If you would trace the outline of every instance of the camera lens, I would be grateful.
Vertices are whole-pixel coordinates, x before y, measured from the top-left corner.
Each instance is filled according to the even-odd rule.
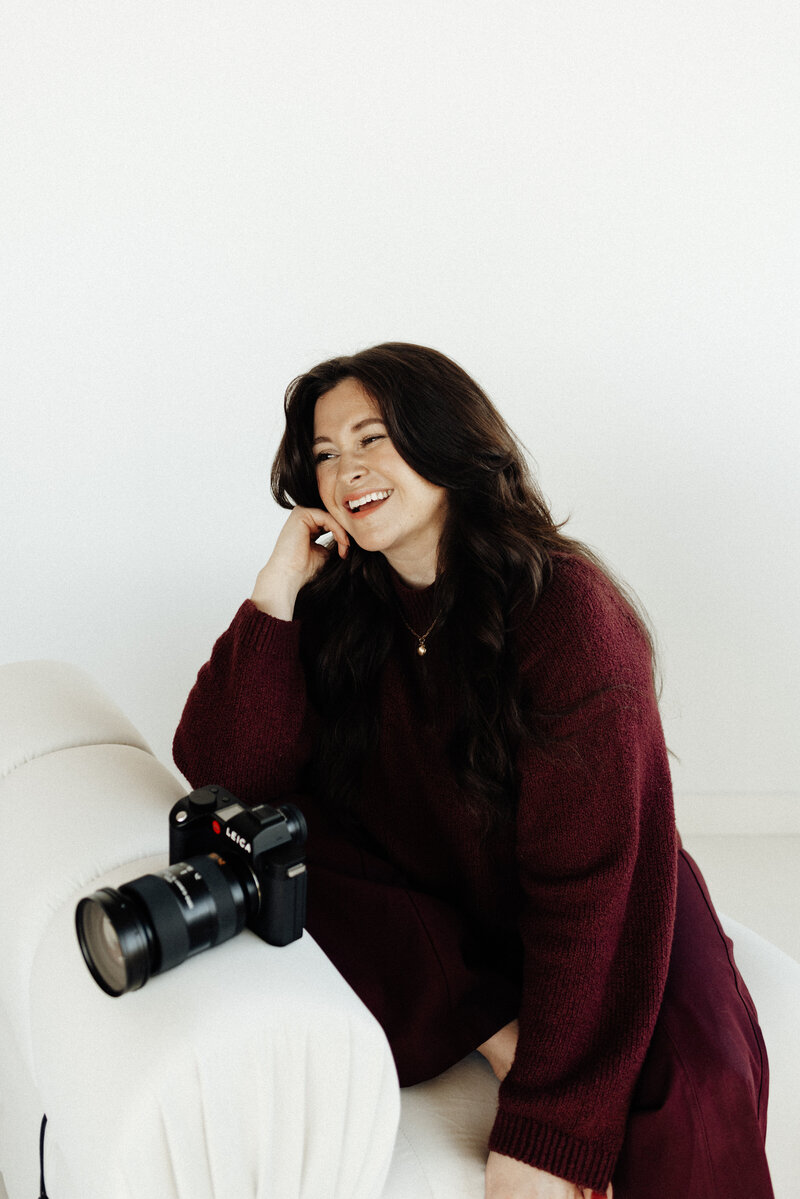
[[[223,859],[213,853],[173,865],[160,873],[144,875],[117,889],[104,888],[79,902],[76,912],[76,929],[83,956],[94,979],[103,990],[115,997],[143,986],[149,977],[180,964],[189,956],[227,940],[242,930],[250,913],[258,909],[259,897],[257,882],[250,867],[240,859]]]

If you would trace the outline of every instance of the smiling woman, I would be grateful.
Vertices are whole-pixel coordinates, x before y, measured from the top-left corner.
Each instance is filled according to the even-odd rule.
[[[309,930],[387,1031],[402,1086],[433,1077],[478,1048],[502,1082],[487,1154],[486,1199],[587,1199],[594,1191],[620,1199],[772,1199],[764,1148],[768,1069],[757,1017],[697,867],[679,845],[647,624],[628,595],[589,550],[555,525],[511,431],[479,386],[456,364],[434,350],[394,342],[321,364],[292,382],[285,396],[286,429],[273,467],[273,494],[291,512],[252,593],[198,675],[175,738],[175,761],[194,787],[215,779],[252,805],[292,795],[308,822]]]

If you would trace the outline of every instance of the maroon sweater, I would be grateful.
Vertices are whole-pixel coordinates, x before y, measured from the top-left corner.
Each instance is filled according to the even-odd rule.
[[[314,749],[316,724],[299,657],[300,623],[275,620],[246,600],[197,677],[175,737],[175,762],[193,786],[219,782],[250,804],[290,796],[304,808],[309,824],[309,931],[381,1022],[391,1043],[402,1086],[439,1074],[517,1015],[521,1029],[515,1062],[503,1085],[489,1147],[581,1184],[605,1189],[621,1146],[632,1089],[650,1039],[664,990],[674,922],[677,842],[666,751],[652,682],[648,646],[614,589],[600,572],[581,560],[557,556],[552,580],[512,633],[522,682],[537,711],[550,713],[548,749],[523,746],[518,759],[519,794],[516,822],[487,835],[466,808],[443,744],[449,716],[448,670],[443,638],[431,635],[424,664],[415,654],[416,643],[402,623],[381,680],[379,745],[366,768],[362,801],[357,814],[364,836],[345,833],[319,797],[297,794],[303,769]],[[396,580],[396,590],[408,625],[423,632],[433,620],[432,590],[412,591]],[[435,718],[422,703],[414,672],[426,669],[436,700]]]

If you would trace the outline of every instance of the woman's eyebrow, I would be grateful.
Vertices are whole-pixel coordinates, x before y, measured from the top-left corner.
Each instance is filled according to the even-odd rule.
[[[381,418],[375,417],[368,417],[354,424],[351,428],[350,432],[357,432],[371,424],[384,424]],[[333,442],[332,438],[325,435],[321,435],[314,438],[312,442],[312,447],[321,442]]]

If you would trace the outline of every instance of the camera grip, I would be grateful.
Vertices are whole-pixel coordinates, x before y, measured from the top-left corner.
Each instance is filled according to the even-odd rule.
[[[286,945],[301,937],[306,918],[307,876],[305,862],[298,859],[297,847],[290,844],[272,851],[262,864],[263,871],[260,882],[262,892],[258,915],[251,927],[267,942],[276,946]]]

